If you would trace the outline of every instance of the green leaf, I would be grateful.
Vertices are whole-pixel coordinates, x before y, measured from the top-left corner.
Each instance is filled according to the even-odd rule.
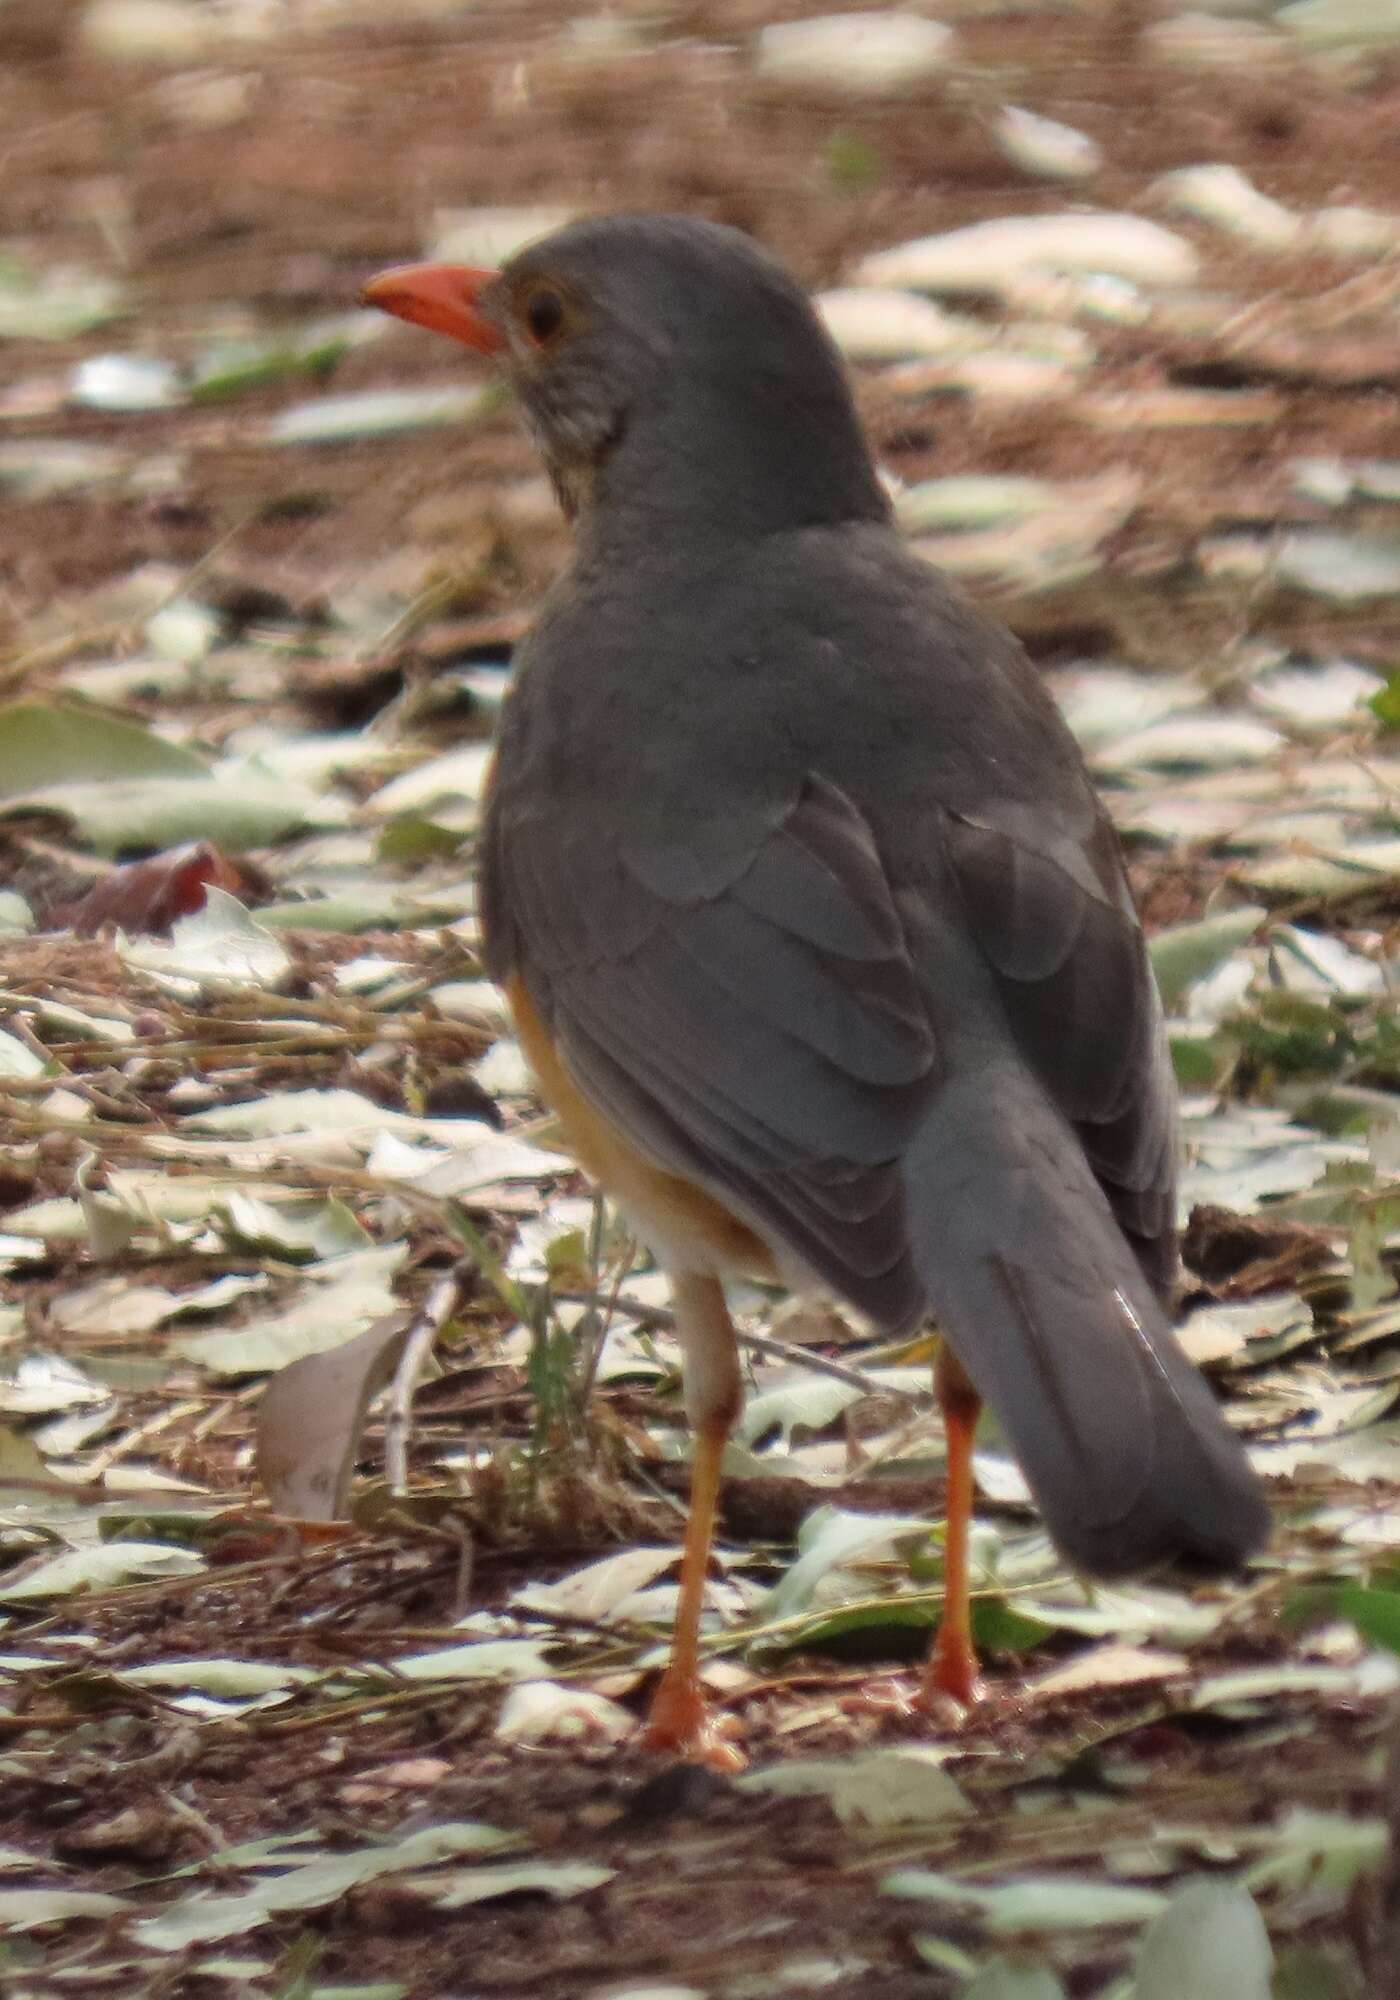
[[[1064,1988],[1050,1970],[1019,1965],[1007,1958],[998,1958],[988,1962],[962,1996],[960,2000],[1064,2000]]]
[[[958,1880],[934,1872],[910,1868],[895,1871],[879,1883],[883,1893],[953,1906],[970,1904],[979,1910],[988,1930],[999,1937],[1021,1933],[1050,1933],[1091,1928],[1129,1927],[1157,1917],[1166,1907],[1166,1900],[1159,1892],[1067,1875],[1028,1876],[992,1886]]]
[[[1246,905],[1238,909],[1159,932],[1149,942],[1149,954],[1164,1008],[1172,1013],[1190,987],[1208,975],[1248,941],[1268,913],[1261,906]]]
[[[1335,1593],[1336,1613],[1351,1620],[1368,1641],[1400,1655],[1400,1591],[1350,1585]]]
[[[838,130],[828,139],[826,151],[827,168],[833,185],[840,193],[861,194],[872,192],[882,181],[884,170],[883,163],[877,150],[865,138],[853,133]]]
[[[1390,676],[1386,684],[1370,698],[1369,705],[1372,711],[1387,729],[1400,729],[1400,668]]]
[[[439,1909],[452,1910],[522,1892],[542,1893],[559,1900],[585,1893],[613,1879],[617,1871],[605,1865],[562,1859],[484,1865],[452,1871],[445,1876],[405,1878],[405,1887],[421,1891]]]
[[[207,760],[186,747],[171,742],[135,724],[76,707],[34,702],[16,702],[0,708],[0,800],[30,795],[50,785],[123,779],[204,778],[208,770]]]

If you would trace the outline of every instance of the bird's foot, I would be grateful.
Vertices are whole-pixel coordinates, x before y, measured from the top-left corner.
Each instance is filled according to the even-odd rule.
[[[748,1761],[732,1739],[737,1726],[733,1717],[715,1713],[708,1706],[697,1678],[668,1671],[663,1677],[653,1701],[643,1739],[648,1747],[669,1751],[687,1761],[702,1764],[717,1772],[733,1773],[743,1769]]]
[[[963,1710],[973,1707],[982,1699],[984,1691],[977,1657],[970,1644],[964,1640],[944,1644],[941,1634],[927,1664],[917,1704],[922,1710],[936,1714],[945,1713],[950,1700]]]

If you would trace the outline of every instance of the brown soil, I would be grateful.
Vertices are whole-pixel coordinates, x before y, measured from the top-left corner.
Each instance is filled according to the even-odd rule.
[[[660,53],[583,66],[563,54],[558,0],[483,5],[446,23],[297,36],[216,63],[251,78],[246,114],[214,133],[172,119],[158,73],[96,64],[71,35],[77,8],[39,2],[0,10],[0,237],[45,264],[105,262],[115,239],[132,272],[137,322],[66,346],[7,346],[0,394],[130,339],[178,356],[229,308],[251,307],[263,325],[346,308],[367,271],[416,254],[434,208],[528,201],[685,208],[753,228],[815,285],[839,278],[855,252],[998,212],[1062,207],[1064,192],[1027,183],[992,150],[971,97],[935,89],[895,109],[793,103],[764,93],[748,74],[742,44],[756,23],[799,5],[680,5]],[[473,1994],[576,2000],[641,1975],[701,1986],[810,1955],[853,1962],[823,1993],[835,2000],[913,2000],[956,1990],[917,1955],[921,1931],[958,1941],[958,1925],[872,1891],[893,1858],[940,1866],[940,1843],[852,1835],[818,1802],[767,1802],[631,1752],[499,1751],[488,1736],[496,1698],[418,1693],[354,1725],[290,1711],[196,1737],[154,1697],[141,1716],[64,1681],[56,1663],[49,1709],[0,1719],[18,1754],[67,1744],[64,1782],[6,1761],[0,1838],[66,1861],[68,1885],[119,1889],[221,1843],[312,1823],[325,1835],[389,1831],[422,1811],[525,1830],[542,1851],[599,1860],[619,1870],[607,1888],[557,1907],[535,1896],[444,1916],[371,1887],[308,1926],[323,1942],[318,1979],[403,1979],[413,2000]],[[158,502],[85,496],[25,506],[0,499],[0,646],[79,594],[152,560],[188,567],[220,544],[214,573],[250,576],[303,607],[410,544],[461,575],[461,605],[488,638],[533,604],[563,545],[556,529],[496,523],[496,561],[482,562],[483,501],[535,466],[508,413],[466,442],[419,436],[278,459],[246,442],[245,427],[303,391],[255,391],[230,408],[126,419],[75,412],[0,416],[0,435],[99,438],[188,458],[185,489]],[[1018,100],[1100,138],[1111,159],[1093,200],[1136,209],[1155,174],[1204,160],[1231,160],[1281,200],[1400,208],[1400,72],[1349,87],[1292,73],[1215,75],[1167,70],[1143,54],[1135,6],[970,20],[963,31],[970,58]],[[1153,1818],[1201,1826],[1247,1787],[1259,1823],[1291,1804],[1359,1810],[1374,1791],[1375,1717],[1335,1708],[1271,1708],[1287,1752],[1262,1747],[1263,1724],[1208,1723],[1135,1696],[1098,1693],[1023,1708],[1003,1667],[952,1768],[980,1805],[958,1852],[1050,1855],[1077,1860],[1097,1823],[1069,1794],[1103,1791],[1119,1842],[1133,1831],[1122,1795],[1150,1767]],[[885,458],[905,476],[970,468],[1075,477],[1131,462],[1147,490],[1131,531],[1145,550],[1181,547],[1203,522],[1276,516],[1292,458],[1317,453],[1395,456],[1395,388],[1272,381],[1267,422],[1190,431],[1097,431],[1067,417],[944,402],[931,432],[918,432],[878,389],[862,392]],[[103,1665],[201,1653],[330,1661],[440,1642],[453,1612],[454,1563],[439,1546],[359,1543],[315,1557],[262,1550],[186,1585],[131,1590],[95,1617]],[[792,1746],[784,1726],[813,1691],[853,1696],[850,1713],[795,1740],[810,1752],[918,1732],[855,1702],[857,1672],[820,1665],[758,1685],[741,1706],[751,1752]],[[1218,280],[1248,295],[1305,298],[1348,275],[1340,266],[1272,263],[1197,232]],[[342,365],[336,388],[457,377],[452,351],[406,332]],[[1107,341],[1106,390],[1179,380],[1189,362],[1130,331]],[[835,130],[878,162],[873,187],[843,192],[828,165]],[[441,1758],[449,1769],[418,1794],[373,1776],[404,1758]],[[499,1602],[519,1574],[508,1550],[478,1560],[478,1598]],[[130,1805],[141,1821],[137,1853],[82,1838]],[[1114,1952],[1069,1971],[1074,1996],[1097,1994],[1124,1963]],[[1276,1633],[1233,1633],[1225,1665],[1278,1656]],[[1195,906],[1196,885],[1177,877],[1155,885],[1164,921]],[[1182,612],[1193,648],[1226,630],[1209,606]],[[201,2000],[229,1989],[182,1971],[160,1990]],[[1161,658],[1186,641],[1158,597],[1153,632]],[[287,696],[325,714],[324,678]],[[1016,1802],[1039,1790],[1047,1810],[1028,1819]]]

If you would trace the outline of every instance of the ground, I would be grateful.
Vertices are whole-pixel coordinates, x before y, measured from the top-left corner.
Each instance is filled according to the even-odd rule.
[[[1395,1169],[1400,607],[1397,249],[1342,255],[1311,218],[1344,207],[1400,217],[1400,54],[1312,56],[1275,29],[1232,66],[1166,61],[1151,7],[959,12],[957,64],[895,98],[783,87],[755,63],[757,31],[803,8],[738,3],[574,20],[552,0],[498,7],[180,6],[195,38],[175,63],[112,52],[113,5],[0,4],[0,697],[0,878],[38,925],[0,937],[0,1618],[0,1967],[16,1995],[580,1996],[829,1994],[836,2000],[1118,1998],[1165,2000],[1143,1939],[1188,1877],[1222,1893],[1214,1967],[1238,2000],[1265,1994],[1252,1913],[1265,1914],[1286,2000],[1392,1993],[1386,1934],[1386,1723],[1397,1678]],[[882,1349],[832,1315],[751,1292],[744,1325],[767,1336],[726,1501],[715,1676],[750,1763],[738,1782],[659,1762],[630,1738],[666,1627],[685,1455],[664,1299],[555,1153],[479,974],[469,878],[480,766],[510,652],[568,544],[513,412],[492,400],[455,425],[369,395],[468,390],[480,377],[445,342],[346,318],[369,271],[423,254],[445,210],[676,207],[755,230],[817,291],[850,281],[863,255],[970,222],[1085,206],[1158,219],[1198,251],[1197,275],[1138,301],[947,300],[974,322],[958,354],[858,370],[860,408],[915,534],[1021,634],[1068,710],[1126,836],[1188,1098],[1188,1336],[1269,1476],[1281,1526],[1272,1554],[1242,1581],[1085,1592],[1054,1563],[991,1432],[982,1464],[984,1700],[967,1715],[914,1716],[906,1701],[938,1602],[941,1472],[923,1355]],[[115,862],[207,837],[256,929],[219,904],[204,943],[73,936],[81,899]],[[1283,242],[1172,211],[1162,175],[1229,162],[1300,221]],[[1103,149],[1098,171],[1069,187],[1026,173],[995,139],[1008,102],[1069,124]],[[440,1353],[417,1397],[405,1492],[385,1477],[382,1386],[412,1316]],[[130,932],[162,928],[169,871],[108,908]],[[111,295],[67,329],[42,316],[96,282]],[[964,474],[1049,482],[1040,488],[923,488]],[[320,1353],[346,1356],[342,1372],[274,1373]],[[121,356],[115,397],[82,361]]]

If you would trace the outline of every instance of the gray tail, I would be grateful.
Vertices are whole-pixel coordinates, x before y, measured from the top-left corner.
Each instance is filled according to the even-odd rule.
[[[1208,1386],[1175,1341],[1165,1314],[1120,1231],[1074,1133],[1030,1076],[1008,1061],[963,1070],[945,1087],[904,1158],[914,1258],[933,1312],[977,1389],[1000,1419],[1060,1550],[1079,1569],[1105,1578],[1140,1571],[1175,1557],[1215,1571],[1232,1569],[1267,1540],[1271,1520],[1262,1489]]]

